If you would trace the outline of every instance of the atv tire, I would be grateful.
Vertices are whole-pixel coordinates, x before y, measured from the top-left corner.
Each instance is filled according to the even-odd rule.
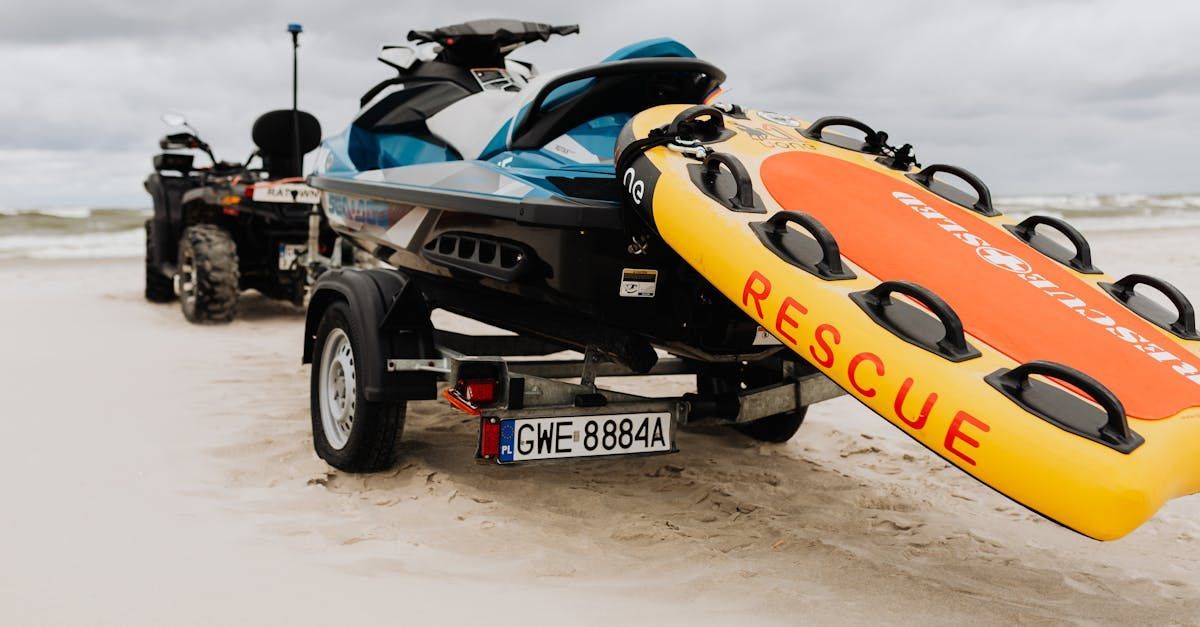
[[[235,317],[239,292],[239,263],[236,245],[229,233],[215,225],[201,224],[189,227],[184,231],[179,244],[178,294],[184,316],[193,323],[213,322],[229,322]]]
[[[334,468],[349,472],[362,473],[386,470],[395,464],[406,417],[406,402],[371,402],[364,398],[362,366],[356,356],[364,354],[362,334],[350,314],[349,305],[340,301],[333,304],[325,311],[316,334],[310,380],[311,419],[315,452]]]
[[[697,375],[698,392],[702,394],[735,394],[743,390],[765,387],[782,382],[784,378],[782,373],[750,364],[745,364],[735,368]],[[793,437],[803,423],[807,413],[807,407],[801,407],[795,410],[765,417],[751,422],[732,425],[735,430],[757,441],[778,444],[787,442]]]
[[[146,248],[145,261],[145,279],[144,296],[147,301],[157,303],[164,303],[172,301],[175,297],[173,282],[171,278],[162,274],[153,262],[154,259],[152,221],[148,219],[145,223],[145,244]]]

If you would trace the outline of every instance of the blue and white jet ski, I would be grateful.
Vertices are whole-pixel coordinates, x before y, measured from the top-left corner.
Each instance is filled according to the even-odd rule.
[[[654,238],[646,222],[631,213],[613,169],[614,149],[625,124],[637,113],[661,104],[704,104],[717,93],[726,74],[674,39],[652,39],[621,48],[596,65],[540,75],[532,65],[510,58],[509,53],[526,44],[579,32],[578,25],[558,26],[509,20],[484,20],[408,33],[409,44],[384,47],[379,59],[398,72],[364,94],[351,127],[323,143],[310,184],[324,191],[324,208],[332,229],[404,273],[435,306],[580,350],[590,346],[612,360],[640,372],[656,363],[654,345],[701,359],[752,352],[757,326],[715,292],[667,247],[648,244]]]

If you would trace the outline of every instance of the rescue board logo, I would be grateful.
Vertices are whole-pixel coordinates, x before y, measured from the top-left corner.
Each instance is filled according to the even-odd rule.
[[[645,183],[638,179],[634,169],[631,167],[625,171],[622,180],[624,187],[636,204],[641,204],[645,193]]]
[[[768,111],[759,111],[758,115],[766,121],[793,128],[797,128],[801,126],[801,122],[793,117],[784,114]]]
[[[621,283],[618,296],[628,298],[651,298],[655,297],[658,271],[654,269],[642,269],[624,268],[622,272]]]
[[[1136,331],[1121,325],[1112,316],[1093,306],[1082,296],[1064,291],[1059,285],[1034,272],[1031,264],[1011,253],[994,247],[984,239],[912,195],[901,191],[893,191],[892,197],[966,245],[973,247],[980,259],[995,267],[1015,274],[1032,288],[1036,289],[1092,322],[1100,326],[1113,337],[1128,344],[1133,348],[1191,382],[1200,385],[1200,368],[1156,344]]]
[[[1006,251],[996,248],[988,246],[984,246],[976,249],[978,256],[993,266],[1018,274],[1030,274],[1033,270],[1031,265],[1020,257]]]

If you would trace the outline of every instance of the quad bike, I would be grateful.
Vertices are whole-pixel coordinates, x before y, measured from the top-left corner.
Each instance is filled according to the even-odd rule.
[[[240,291],[254,289],[269,297],[302,305],[310,284],[323,269],[342,260],[334,253],[336,238],[319,212],[320,192],[302,182],[302,158],[319,144],[321,132],[317,118],[299,109],[269,111],[256,120],[251,134],[256,148],[244,163],[217,160],[211,148],[180,114],[164,114],[164,123],[181,129],[159,140],[164,152],[154,157],[154,171],[143,184],[153,200],[153,217],[146,222],[145,299],[165,303],[178,297],[185,318],[193,322],[228,322],[235,318]],[[196,152],[205,156],[209,163],[199,167],[193,162]],[[289,27],[295,45],[300,29],[297,24]]]

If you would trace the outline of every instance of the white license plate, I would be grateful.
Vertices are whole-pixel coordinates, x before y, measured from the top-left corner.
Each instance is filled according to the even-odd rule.
[[[657,413],[520,419],[501,420],[499,459],[501,463],[534,460],[674,451],[671,416],[666,412]]]
[[[317,204],[320,200],[320,191],[307,185],[299,183],[282,183],[271,185],[255,185],[252,194],[252,199],[257,202],[291,203],[298,204]]]
[[[306,252],[306,245],[284,244],[279,244],[279,257],[278,266],[279,270],[291,270],[297,262]]]

